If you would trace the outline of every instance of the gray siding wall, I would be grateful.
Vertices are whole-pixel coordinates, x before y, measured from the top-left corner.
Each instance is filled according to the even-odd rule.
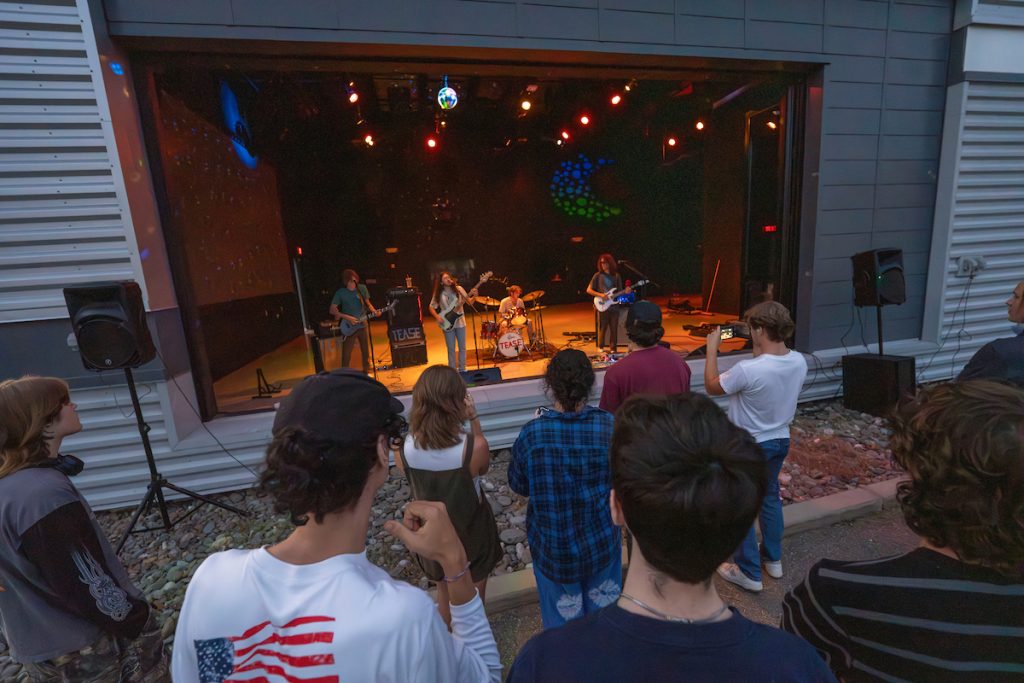
[[[850,254],[870,248],[895,246],[904,249],[908,291],[908,303],[886,310],[886,339],[915,339],[920,337],[940,146],[946,65],[953,14],[953,0],[551,0],[544,1],[412,0],[324,0],[284,3],[274,0],[103,0],[111,33],[115,35],[256,39],[568,50],[802,61],[825,64],[823,134],[818,186],[808,185],[807,192],[819,192],[816,216],[804,216],[805,230],[816,233],[813,263],[803,264],[802,272],[812,272],[811,301],[800,302],[801,313],[811,315],[809,349],[833,348],[860,336],[852,307]],[[873,315],[865,316],[865,336],[874,338]]]

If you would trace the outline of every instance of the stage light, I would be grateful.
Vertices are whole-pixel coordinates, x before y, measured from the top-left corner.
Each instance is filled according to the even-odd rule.
[[[109,66],[112,72],[116,75],[124,75],[124,69],[122,64],[118,62],[110,62]]]
[[[443,78],[443,86],[438,92],[437,97],[437,101],[442,110],[450,110],[455,108],[458,102],[458,96],[455,90],[448,85],[448,78],[446,74]]]
[[[573,236],[570,238],[570,242],[578,244],[583,242],[585,237],[581,236]]]
[[[560,139],[555,141],[557,146],[562,146],[564,143],[564,141]]]
[[[589,116],[584,114],[580,116],[579,121],[581,125],[585,126],[589,125],[591,121]]]
[[[525,112],[530,110],[533,104],[527,99],[523,99],[520,104],[521,109]]]
[[[388,254],[395,254],[399,251],[398,247],[386,247],[384,251]]]
[[[777,128],[777,124],[773,121],[769,120],[767,123],[767,125],[770,129],[774,130]]]
[[[367,134],[363,139],[364,143],[368,146],[374,146],[375,142],[374,138],[371,134]]]
[[[700,131],[704,129],[705,125],[702,120],[698,120],[695,125],[696,130]]]
[[[566,141],[570,140],[570,133],[566,130],[562,130],[560,134],[562,139]]]
[[[445,128],[447,125],[447,121],[445,120],[441,120],[440,122],[440,126],[441,128]]]
[[[677,142],[676,138],[672,136],[669,136],[666,140],[666,144],[671,147],[672,147],[676,146]]]
[[[438,142],[435,136],[428,136],[426,140],[426,146],[430,149],[436,149],[438,145]]]
[[[350,92],[348,96],[348,100],[350,103],[355,104],[359,99],[359,95],[357,92],[353,91],[351,92]]]
[[[298,256],[302,256],[303,252],[302,247],[297,247],[297,254]]]
[[[636,88],[637,83],[636,79],[631,79],[624,87],[624,91],[627,92],[631,92],[631,91],[635,86]]]
[[[613,106],[617,105],[621,102],[622,98],[620,94],[615,94],[611,97],[610,101]]]

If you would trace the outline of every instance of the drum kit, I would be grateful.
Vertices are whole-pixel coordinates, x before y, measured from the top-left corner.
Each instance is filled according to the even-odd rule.
[[[499,315],[498,310],[490,311],[492,320],[485,320],[481,323],[480,338],[491,346],[493,359],[517,359],[523,357],[532,357],[532,351],[536,351],[544,344],[543,307],[538,301],[546,294],[543,290],[536,290],[524,295],[519,299],[524,304]],[[489,308],[499,309],[501,301],[490,297],[478,296],[475,302]]]

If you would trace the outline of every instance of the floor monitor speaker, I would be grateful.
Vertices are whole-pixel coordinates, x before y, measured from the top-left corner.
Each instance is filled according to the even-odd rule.
[[[847,408],[879,416],[887,415],[902,399],[913,394],[916,387],[914,357],[871,354],[845,355],[842,359],[843,389],[843,405]]]
[[[464,371],[460,373],[467,387],[495,384],[502,382],[501,369],[496,368],[482,368],[470,371]]]
[[[427,364],[427,351],[425,343],[421,340],[420,342],[397,344],[391,343],[392,366],[398,368],[412,367]]]

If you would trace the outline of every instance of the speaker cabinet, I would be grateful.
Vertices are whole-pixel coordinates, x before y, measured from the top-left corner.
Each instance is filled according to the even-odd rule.
[[[495,384],[500,383],[502,379],[500,368],[483,368],[471,371],[464,371],[460,373],[467,387]]]
[[[916,388],[915,367],[915,358],[901,356],[870,354],[845,355],[842,359],[843,387],[843,405],[848,408],[878,416],[884,416],[904,398],[912,395]]]
[[[409,328],[422,325],[422,315],[420,294],[417,288],[394,288],[387,291],[387,303],[396,302],[394,309],[387,317],[389,328]]]
[[[391,344],[392,366],[398,368],[412,367],[427,364],[427,352],[426,345],[422,341],[417,343]]]
[[[63,291],[80,354],[86,369],[99,370],[134,368],[151,361],[157,354],[146,321],[145,310],[139,285],[131,281],[123,281],[66,287]]]
[[[854,302],[856,306],[882,306],[892,304],[903,304],[906,300],[906,291],[903,264],[902,249],[876,249],[856,254],[851,257],[853,268]]]

